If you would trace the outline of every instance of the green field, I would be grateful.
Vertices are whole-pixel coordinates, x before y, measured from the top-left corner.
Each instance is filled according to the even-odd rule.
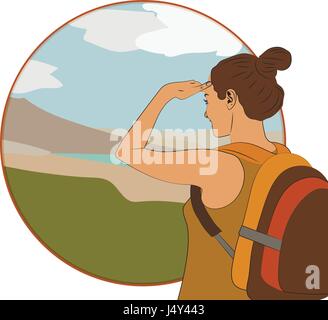
[[[187,241],[187,231],[182,211],[182,204],[166,202],[131,202],[126,200],[111,183],[105,180],[94,178],[70,177],[32,172],[10,168],[6,168],[6,176],[17,206],[20,212],[30,226],[42,241],[66,261],[83,270],[94,275],[110,280],[132,284],[157,283],[176,280],[182,277],[186,257]]]

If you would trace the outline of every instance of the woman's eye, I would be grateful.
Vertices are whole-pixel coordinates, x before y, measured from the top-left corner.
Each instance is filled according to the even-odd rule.
[[[205,99],[202,100],[207,104],[208,104],[208,101]]]

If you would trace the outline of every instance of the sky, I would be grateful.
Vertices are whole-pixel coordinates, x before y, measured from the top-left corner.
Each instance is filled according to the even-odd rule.
[[[46,111],[66,119],[95,128],[129,128],[160,88],[168,82],[195,80],[202,82],[207,81],[211,68],[224,58],[239,53],[249,53],[248,49],[235,37],[225,29],[211,20],[191,11],[174,6],[150,3],[132,3],[113,6],[92,12],[74,21],[57,32],[36,51],[18,79],[13,91],[13,97],[26,99]],[[204,118],[205,106],[202,93],[185,100],[174,99],[162,111],[156,125],[157,129],[167,129],[210,128],[210,123]],[[278,114],[264,122],[267,131],[282,131],[281,116]]]

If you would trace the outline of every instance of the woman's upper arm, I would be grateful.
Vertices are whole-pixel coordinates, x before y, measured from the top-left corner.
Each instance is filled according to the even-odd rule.
[[[225,153],[210,149],[196,150],[189,150],[166,152],[162,152],[145,149],[135,149],[129,160],[119,155],[119,158],[133,168],[154,178],[168,182],[179,184],[196,185],[203,187],[207,186],[212,179],[216,179],[221,175],[226,175],[228,171],[234,170],[240,164],[239,160],[235,157]]]

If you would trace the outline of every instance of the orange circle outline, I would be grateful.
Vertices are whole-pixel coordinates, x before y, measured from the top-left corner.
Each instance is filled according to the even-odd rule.
[[[231,30],[222,23],[204,13],[186,6],[165,1],[143,0],[131,0],[129,1],[122,1],[100,6],[85,12],[69,20],[56,29],[39,44],[36,48],[29,56],[20,69],[11,87],[7,97],[1,122],[0,144],[1,162],[2,171],[4,176],[5,183],[10,196],[16,210],[26,226],[37,240],[51,253],[56,257],[67,265],[84,274],[102,281],[123,285],[134,286],[155,286],[175,283],[181,281],[184,277],[164,282],[156,283],[143,283],[139,284],[119,281],[111,280],[107,278],[96,275],[73,264],[66,260],[47,245],[36,233],[32,228],[24,216],[20,212],[14,197],[10,189],[8,180],[6,175],[4,162],[3,159],[3,131],[8,103],[13,89],[18,79],[25,67],[37,50],[55,34],[67,25],[77,19],[94,11],[111,6],[114,6],[120,4],[125,4],[139,2],[144,3],[148,2],[153,3],[159,3],[171,5],[183,8],[189,10],[206,17],[224,28],[237,38],[252,54],[256,56],[252,49],[238,36]],[[280,109],[284,132],[284,144],[286,144],[286,132],[283,111]]]

